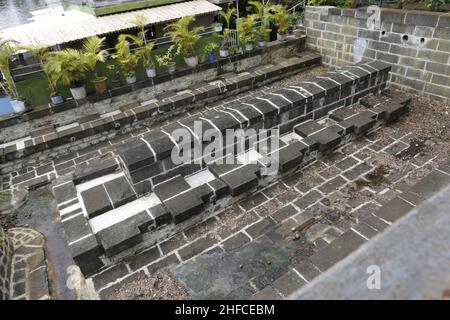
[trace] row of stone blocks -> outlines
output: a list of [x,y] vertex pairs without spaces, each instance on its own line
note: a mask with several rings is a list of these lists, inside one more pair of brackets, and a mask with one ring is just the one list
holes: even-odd
[[320,55],[311,53],[298,57],[294,57],[287,59],[280,64],[260,67],[250,72],[243,72],[227,78],[199,85],[187,92],[182,92],[165,99],[155,99],[141,103],[136,102],[122,106],[118,113],[103,117],[96,115],[90,115],[82,118],[77,122],[57,132],[52,126],[36,131],[26,138],[17,143],[12,143],[0,148],[0,163],[9,161],[48,149],[67,144],[102,133],[122,128],[135,122],[162,115],[201,101],[210,99],[241,88],[252,87],[257,84],[306,67],[318,64],[321,59]]
[[[144,194],[152,191],[153,186],[178,174],[185,175],[199,170],[200,165],[175,165],[171,159],[172,151],[184,149],[184,141],[176,141],[172,138],[177,130],[191,131],[190,141],[199,145],[205,150],[211,142],[211,133],[216,131],[225,134],[228,129],[256,130],[277,128],[281,134],[288,132],[297,124],[312,119],[318,119],[326,115],[329,111],[358,102],[360,98],[372,93],[376,93],[385,87],[390,68],[388,64],[380,63],[375,61],[370,63],[347,68],[341,71],[332,72],[301,83],[297,85],[284,88],[267,95],[253,99],[245,103],[236,104],[221,111],[212,111],[203,116],[193,116],[166,126],[146,134],[141,138],[120,146],[117,150],[124,170],[131,181],[138,194]],[[200,124],[202,129],[199,134],[196,129]]]
[[[263,156],[255,163],[247,164],[236,161],[234,165],[220,165],[213,163],[198,165],[196,169],[174,174],[152,186],[153,193],[149,196],[142,196],[141,191],[128,175],[120,174],[108,180],[83,191],[78,195],[76,186],[97,177],[113,173],[118,168],[118,162],[113,159],[76,170],[73,176],[68,176],[54,181],[54,192],[62,220],[75,261],[80,265],[85,273],[93,272],[103,265],[100,256],[110,257],[141,242],[144,235],[150,231],[171,223],[181,223],[209,208],[217,209],[217,202],[237,196],[267,182],[267,178],[260,170],[268,165]],[[408,101],[401,104],[393,102],[375,107],[358,114],[349,114],[345,104],[330,116],[337,121],[336,125],[325,127],[309,118],[307,122],[297,121],[294,131],[302,139],[293,143],[286,143],[280,140],[278,150],[269,150],[278,152],[279,172],[284,173],[296,167],[305,165],[341,145],[348,142],[355,136],[363,134],[377,125],[397,117],[407,110]],[[385,65],[378,65],[380,69],[365,80],[368,87],[373,78],[382,81],[388,77],[383,75],[384,70],[388,73],[389,67]],[[144,167],[149,165],[141,162],[148,153],[146,148],[142,148],[141,152],[134,153],[136,169],[140,169],[138,163]],[[192,183],[188,175],[200,171],[202,183]],[[103,229],[98,227],[99,221],[113,219],[114,214],[116,218]],[[352,74],[365,70],[363,66],[353,70],[335,74],[344,77],[345,72]],[[143,208],[138,202],[146,198],[151,205]],[[116,219],[127,210],[131,212],[122,219]],[[359,83],[358,79],[353,79],[351,87]],[[126,159],[121,165],[127,170]],[[316,99],[325,101],[325,96],[320,96]],[[214,121],[215,126],[219,125],[219,121]],[[375,86],[382,84],[374,81]],[[375,68],[375,62],[369,68]],[[366,94],[373,91],[364,90]],[[166,147],[162,142],[161,148]],[[367,70],[364,76],[369,75]]]

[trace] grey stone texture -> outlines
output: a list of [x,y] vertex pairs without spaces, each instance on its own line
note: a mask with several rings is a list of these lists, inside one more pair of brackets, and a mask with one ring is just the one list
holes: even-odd
[[305,25],[307,40],[306,44],[308,48],[321,52],[323,63],[332,67],[341,67],[358,62],[357,50],[362,50],[362,62],[376,59],[393,65],[391,74],[389,79],[391,83],[403,88],[411,89],[438,99],[450,100],[450,28],[448,24],[448,14],[441,12],[410,11],[382,8],[380,29],[369,29],[366,9],[341,9],[333,7],[322,7],[306,6]]

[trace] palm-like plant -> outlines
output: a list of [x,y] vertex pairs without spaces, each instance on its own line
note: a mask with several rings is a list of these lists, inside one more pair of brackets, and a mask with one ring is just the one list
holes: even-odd
[[258,17],[256,14],[251,14],[244,18],[243,17],[238,29],[239,39],[242,44],[251,44],[255,42],[256,40],[256,34],[254,29],[256,21]]
[[6,94],[13,98],[18,96],[18,94],[11,74],[10,65],[10,57],[15,53],[15,49],[11,45],[7,43],[3,43],[0,47],[0,70],[3,75],[4,80],[3,78],[0,82],[0,87],[4,90]]
[[164,35],[171,38],[174,44],[179,47],[182,54],[186,57],[191,57],[195,56],[194,52],[196,42],[202,37],[198,34],[204,30],[204,26],[199,26],[189,29],[191,23],[195,21],[195,17],[191,16],[185,16],[177,21],[166,26],[164,30],[168,30]]
[[57,95],[57,91],[58,83],[59,80],[57,75],[55,74],[50,74],[48,73],[46,68],[45,67],[45,62],[47,58],[48,58],[50,53],[50,49],[47,47],[36,45],[33,45],[29,46],[22,46],[21,48],[30,52],[37,58],[40,65],[44,73],[44,75],[47,81],[52,96],[53,96]]
[[132,52],[130,45],[130,41],[128,39],[133,36],[122,34],[118,38],[118,42],[115,47],[116,53],[112,57],[117,60],[120,64],[122,70],[127,77],[131,77],[135,76],[135,70],[139,62],[140,56],[136,52]]
[[273,12],[271,16],[272,19],[274,20],[278,27],[278,33],[283,35],[284,34],[285,34],[289,26],[289,20],[290,22],[289,14],[286,10],[286,6],[279,4],[270,7],[270,11],[272,11]]
[[102,48],[105,38],[100,38],[96,35],[85,40],[83,46],[82,53],[86,61],[87,66],[89,70],[93,72],[96,79],[98,79],[97,66],[98,62],[105,62],[108,55],[107,50],[103,50]]
[[136,44],[138,48],[136,51],[137,55],[142,58],[144,67],[148,68],[154,66],[152,53],[155,46],[155,42],[146,42],[146,36],[147,30],[145,30],[145,26],[147,23],[147,18],[142,14],[138,14],[135,18],[131,23],[135,24],[140,30],[137,36],[126,35],[127,39],[132,40]]
[[221,47],[223,48],[227,48],[231,31],[230,28],[231,20],[232,16],[236,10],[237,9],[229,7],[226,11],[221,11],[220,13],[221,17],[225,20],[226,28],[224,28],[223,33],[221,36],[222,41],[221,42]]
[[256,14],[261,21],[264,20],[264,19],[270,8],[270,1],[267,1],[264,5],[262,2],[258,1],[249,1],[248,4],[249,4],[255,8]]
[[62,84],[70,87],[74,86],[77,87],[81,86],[86,75],[89,71],[90,67],[86,60],[86,56],[80,51],[75,49],[68,48],[61,51],[49,53],[44,68],[45,72],[49,74],[56,79],[60,80]]

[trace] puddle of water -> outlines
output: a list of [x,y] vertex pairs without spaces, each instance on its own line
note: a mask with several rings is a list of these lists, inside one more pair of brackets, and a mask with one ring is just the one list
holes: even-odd
[[62,226],[57,218],[56,203],[48,187],[44,187],[30,192],[28,200],[23,206],[16,211],[17,225],[26,225],[37,230],[45,235],[46,239],[46,250],[48,262],[49,282],[52,299],[72,300],[76,298],[73,291],[67,287],[67,273],[66,271],[69,266],[74,264],[71,254],[62,235]]

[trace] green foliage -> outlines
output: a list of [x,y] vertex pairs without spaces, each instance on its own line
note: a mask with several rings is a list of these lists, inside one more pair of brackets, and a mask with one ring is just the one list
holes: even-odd
[[147,42],[145,38],[146,33],[145,26],[147,23],[147,18],[143,14],[139,14],[134,18],[136,19],[130,22],[134,23],[134,24],[139,27],[140,31],[137,37],[132,36],[128,34],[128,38],[132,40],[139,47],[136,51],[137,55],[142,58],[143,64],[146,68],[154,66],[153,57],[152,53],[155,46],[155,42]]
[[263,21],[265,16],[267,15],[269,10],[270,10],[270,1],[268,1],[264,4],[260,1],[249,1],[248,4],[249,4],[255,8],[256,14],[261,22],[262,21]]
[[130,77],[135,76],[135,70],[138,65],[140,58],[139,52],[133,52],[131,49],[131,44],[128,39],[133,37],[127,34],[121,34],[118,38],[118,43],[115,45],[116,53],[112,55],[112,58],[119,62],[121,68],[125,76]]
[[8,95],[13,98],[17,97],[18,95],[11,73],[10,64],[10,59],[11,55],[15,54],[16,50],[14,47],[7,43],[2,43],[4,44],[0,44],[0,70],[4,76],[4,79],[0,81],[0,85],[6,93]]
[[225,24],[226,26],[223,30],[223,32],[221,36],[220,34],[221,42],[221,48],[227,48],[231,31],[230,28],[231,18],[235,11],[237,11],[233,8],[229,7],[226,11],[221,11],[220,13],[221,17],[225,20]]
[[189,30],[190,24],[195,21],[195,17],[191,16],[185,16],[175,22],[170,24],[166,26],[164,30],[168,30],[164,35],[171,38],[174,44],[174,45],[178,46],[183,56],[187,57],[191,57],[195,55],[194,50],[197,41],[202,37],[198,34],[203,31],[205,27],[201,26],[195,27]]
[[309,0],[308,3],[308,5],[313,6],[317,6],[326,5],[328,1],[329,0]]
[[272,11],[271,19],[277,24],[278,28],[278,33],[281,34],[285,34],[289,26],[290,16],[290,15],[286,10],[286,6],[279,4],[270,7],[270,11]]
[[164,54],[158,55],[156,57],[157,62],[159,66],[163,67],[167,67],[169,64],[174,63],[174,57],[180,54],[181,53],[180,46],[175,45],[177,44],[172,44],[167,50]]
[[428,7],[434,10],[438,10],[440,7],[441,6],[446,4],[450,4],[450,0],[424,0],[424,2],[427,6]]
[[256,37],[257,35],[254,29],[255,29],[255,24],[258,17],[256,14],[251,14],[244,18],[241,18],[241,22],[238,27],[238,34],[240,43],[245,45],[246,44],[250,44],[255,42],[256,41]]
[[56,52],[50,52],[45,55],[44,71],[48,76],[54,90],[59,82],[66,86],[78,85],[82,84],[87,73],[95,71],[98,62],[104,62],[106,59],[107,52],[101,49],[104,39],[105,38],[92,37],[85,40],[82,50],[80,50],[69,48]]
[[217,43],[213,42],[209,42],[208,44],[203,47],[203,53],[206,55],[208,55],[212,53],[219,48],[219,45]]

